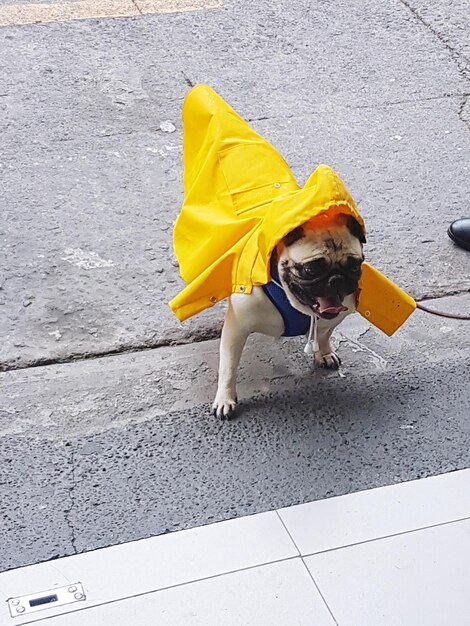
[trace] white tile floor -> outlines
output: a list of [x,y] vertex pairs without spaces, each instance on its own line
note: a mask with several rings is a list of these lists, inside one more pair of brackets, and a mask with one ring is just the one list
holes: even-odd
[[444,475],[320,501],[220,523],[87,553],[0,574],[0,593],[5,599],[82,582],[87,600],[55,607],[53,603],[35,613],[10,617],[7,601],[0,604],[0,626],[12,626],[40,621],[51,626],[187,626],[302,625],[379,626],[450,626],[470,626],[470,469]]

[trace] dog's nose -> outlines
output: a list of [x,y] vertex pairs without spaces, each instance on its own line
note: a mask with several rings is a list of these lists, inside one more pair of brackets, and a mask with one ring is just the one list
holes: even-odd
[[338,293],[342,292],[344,288],[344,279],[342,276],[338,275],[334,275],[329,278],[328,283],[328,288]]

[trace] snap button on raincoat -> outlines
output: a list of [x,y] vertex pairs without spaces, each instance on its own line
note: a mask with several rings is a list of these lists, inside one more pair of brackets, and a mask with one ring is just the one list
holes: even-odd
[[[184,146],[184,202],[174,228],[174,247],[181,275],[188,285],[168,304],[181,322],[236,292],[250,294],[254,286],[264,285],[270,281],[270,257],[275,246],[291,231],[321,213],[352,215],[364,229],[364,222],[342,180],[329,166],[319,165],[303,188],[299,187],[288,166],[276,150],[247,124],[229,105],[208,86],[200,84],[188,93],[183,108]],[[358,312],[388,335],[393,334],[415,309],[416,304],[413,299],[374,268],[364,262],[357,308]]]

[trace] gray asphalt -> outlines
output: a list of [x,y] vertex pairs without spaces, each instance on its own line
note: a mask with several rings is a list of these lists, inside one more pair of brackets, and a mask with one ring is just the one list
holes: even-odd
[[[339,349],[345,365],[341,375],[312,373],[298,340],[275,343],[259,337],[249,343],[241,373],[242,410],[236,421],[221,425],[210,416],[207,408],[214,392],[218,336],[223,310],[218,307],[181,326],[165,304],[181,287],[171,249],[171,228],[181,203],[181,102],[191,83],[208,82],[280,150],[302,183],[320,161],[337,168],[358,202],[368,229],[366,257],[417,298],[439,298],[431,304],[460,311],[470,309],[470,257],[446,239],[448,222],[468,212],[470,95],[469,30],[466,2],[424,2],[257,2],[255,7],[228,1],[223,9],[191,13],[0,28],[0,189],[2,206],[0,264],[0,400],[0,570],[249,513],[470,466],[469,324],[433,318],[419,312],[392,340],[383,337],[359,318],[348,321],[339,334]],[[173,133],[159,129],[166,120],[176,127]]]

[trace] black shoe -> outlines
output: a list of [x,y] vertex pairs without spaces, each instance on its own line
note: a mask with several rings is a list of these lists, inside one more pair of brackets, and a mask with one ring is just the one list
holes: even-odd
[[470,251],[470,218],[464,218],[455,221],[449,226],[448,230],[448,234],[451,239],[459,246],[465,249]]

